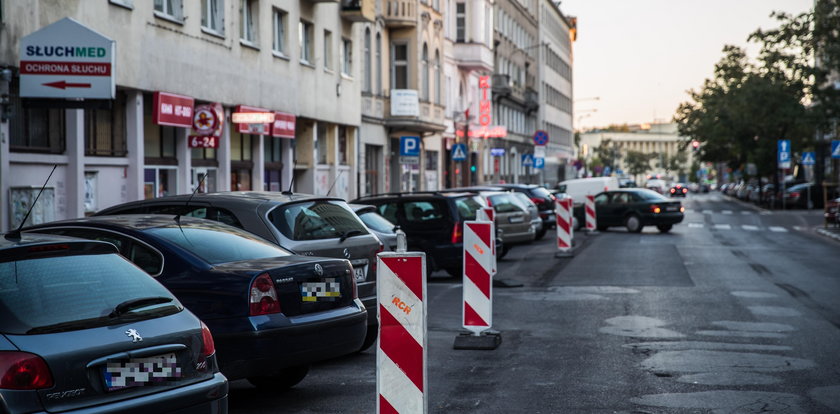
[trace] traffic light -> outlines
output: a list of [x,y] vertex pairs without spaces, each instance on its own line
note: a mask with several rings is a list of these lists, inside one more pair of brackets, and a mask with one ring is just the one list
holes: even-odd
[[695,151],[699,149],[700,143],[698,140],[693,140],[691,143],[693,150],[695,150]]
[[475,165],[471,165],[470,167],[470,171],[473,173],[474,173],[478,170],[477,169]]

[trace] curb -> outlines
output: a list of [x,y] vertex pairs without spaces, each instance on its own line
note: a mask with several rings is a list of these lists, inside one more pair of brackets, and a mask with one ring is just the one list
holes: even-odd
[[840,241],[840,232],[833,232],[828,230],[824,228],[819,228],[815,231],[819,234],[832,239],[836,241]]

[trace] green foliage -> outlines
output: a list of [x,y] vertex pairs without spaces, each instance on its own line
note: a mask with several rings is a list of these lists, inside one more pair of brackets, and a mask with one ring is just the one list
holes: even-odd
[[617,163],[621,160],[622,156],[618,143],[614,143],[611,139],[603,139],[599,146],[594,149],[596,156],[601,160],[602,160],[605,166],[610,166],[614,170]]
[[634,176],[634,179],[638,182],[637,176],[640,174],[644,174],[650,170],[650,161],[656,157],[657,155],[653,153],[645,153],[634,150],[628,150],[625,156],[624,164],[628,173]]

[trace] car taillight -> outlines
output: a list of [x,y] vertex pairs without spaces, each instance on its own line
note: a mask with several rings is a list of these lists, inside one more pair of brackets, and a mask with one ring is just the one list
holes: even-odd
[[277,294],[273,282],[268,274],[264,273],[255,278],[250,287],[250,315],[253,316],[277,313],[281,312]]
[[676,190],[673,188],[671,189],[670,190],[671,193],[675,193]]
[[680,212],[683,213],[685,212],[685,207],[680,206],[682,207],[680,207]]
[[533,203],[537,205],[541,205],[540,204],[545,202],[545,200],[541,198],[533,197],[530,198]]
[[661,212],[661,210],[660,206],[656,205],[651,205],[650,208],[650,212],[657,214]]
[[789,197],[791,198],[795,198],[800,197],[800,193],[798,192],[791,192]]
[[451,243],[455,244],[456,243],[461,243],[463,240],[463,230],[462,223],[460,222],[456,222],[453,228],[451,236]]
[[213,338],[211,333],[209,329],[204,322],[201,322],[202,343],[201,354],[202,357],[209,357],[215,353],[215,346]]
[[685,188],[683,188],[682,191],[683,193],[687,193],[687,189]]
[[5,351],[0,351],[0,389],[25,390],[33,390],[53,387],[54,383],[50,370],[45,361],[40,357],[34,354],[23,352],[13,351],[9,352]]

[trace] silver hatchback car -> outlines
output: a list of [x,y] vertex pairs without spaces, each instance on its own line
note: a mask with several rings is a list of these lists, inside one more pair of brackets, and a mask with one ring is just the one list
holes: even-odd
[[283,192],[255,192],[225,192],[202,194],[173,196],[130,202],[102,210],[95,215],[138,214],[169,214],[202,218],[218,221],[241,228],[264,238],[299,255],[341,258],[349,260],[354,269],[359,296],[368,312],[368,332],[361,350],[367,349],[375,342],[377,329],[376,274],[376,253],[383,251],[383,244],[369,230],[344,200],[336,197],[320,196]]

